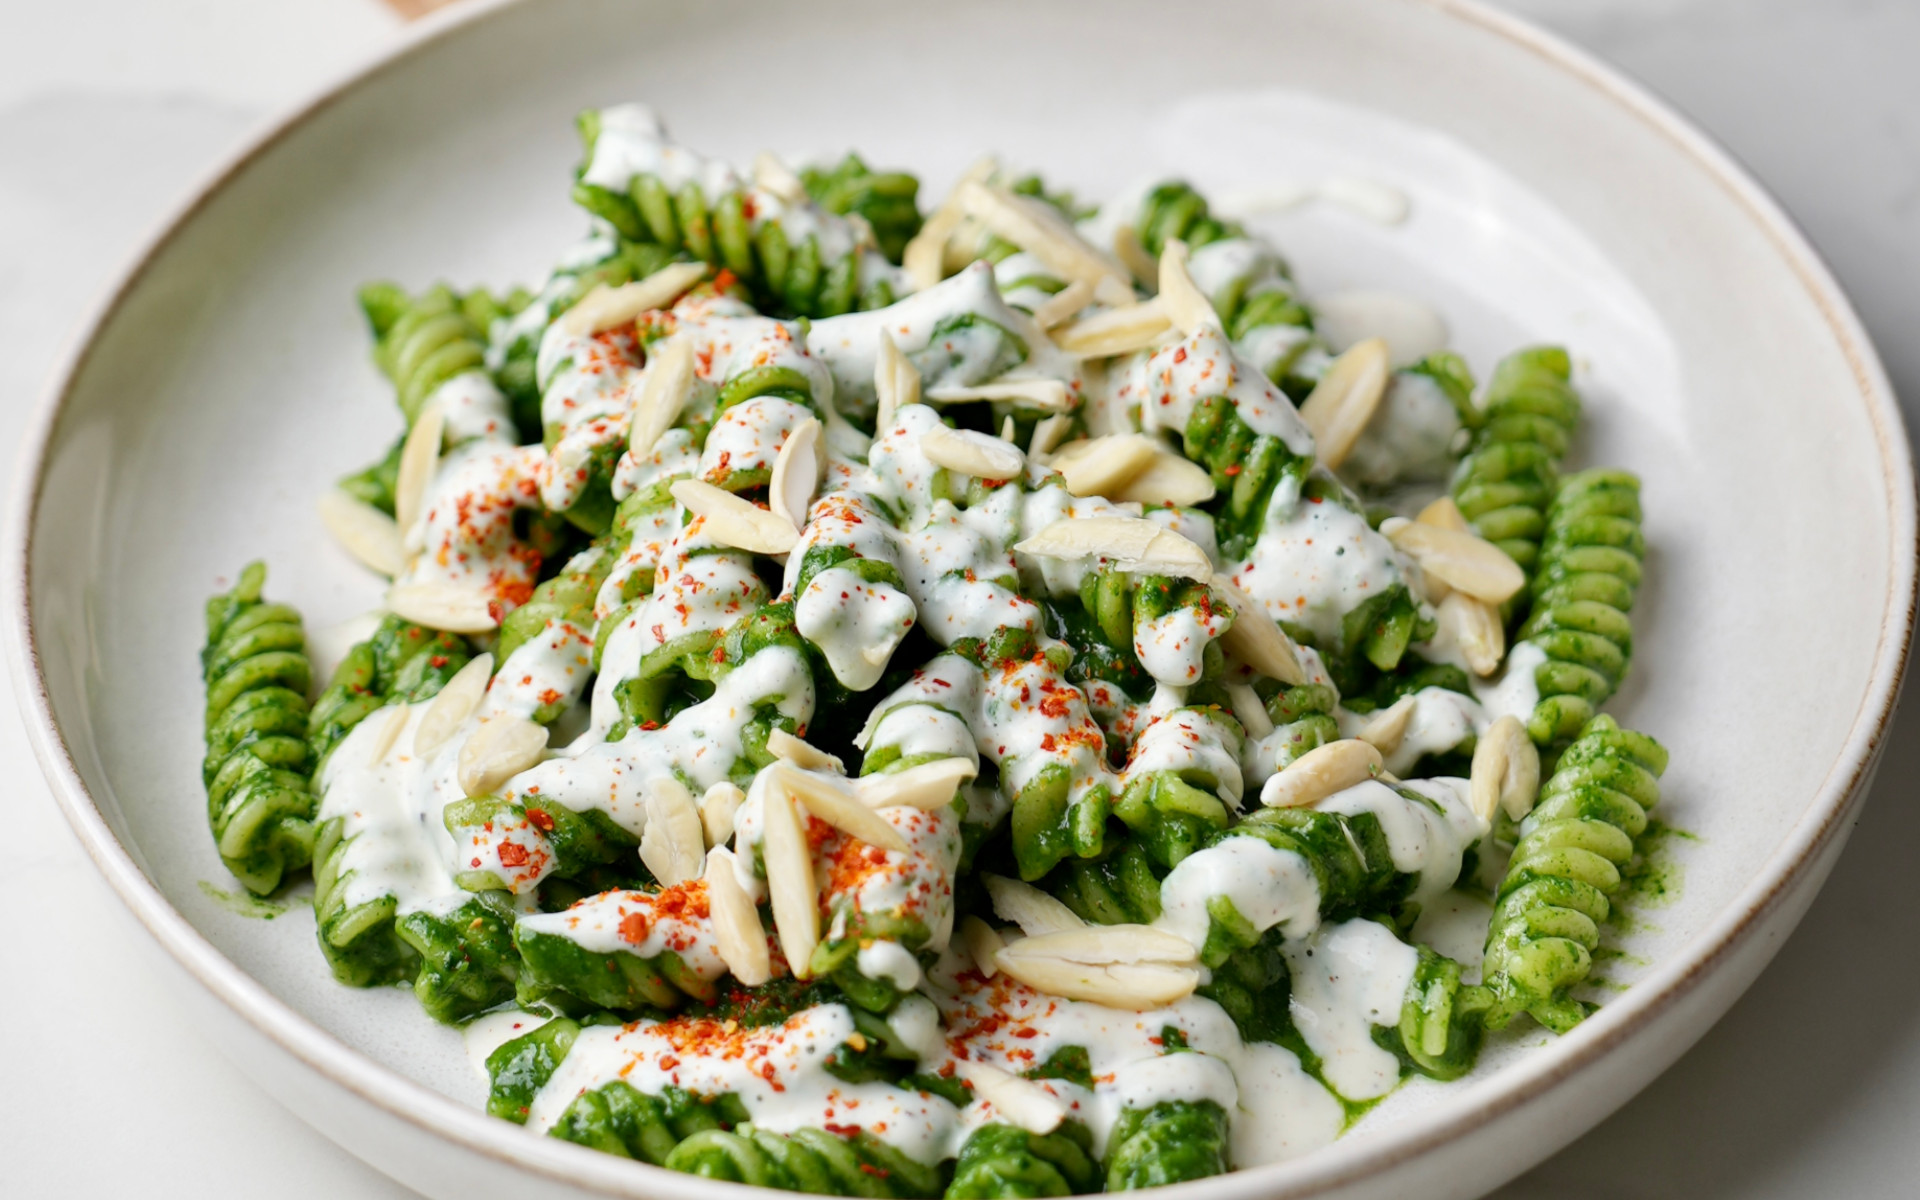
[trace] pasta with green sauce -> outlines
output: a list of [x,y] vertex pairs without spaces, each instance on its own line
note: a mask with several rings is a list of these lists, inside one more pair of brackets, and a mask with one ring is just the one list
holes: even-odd
[[768,155],[744,171],[675,142],[644,107],[585,113],[573,194],[590,227],[542,284],[498,290],[370,284],[359,298],[399,414],[391,448],[324,499],[331,532],[387,583],[363,639],[318,673],[296,609],[267,599],[262,563],[209,603],[205,654],[208,818],[221,860],[249,890],[270,894],[311,865],[320,948],[344,985],[410,985],[430,1018],[463,1026],[487,1064],[489,1113],[537,1133],[678,1172],[793,1191],[865,1196],[1038,1197],[1154,1187],[1274,1161],[1322,1146],[1412,1074],[1446,1081],[1471,1071],[1484,1041],[1523,1018],[1563,1033],[1591,1009],[1593,959],[1656,802],[1667,751],[1598,711],[1626,676],[1646,546],[1639,480],[1621,469],[1570,471],[1582,405],[1566,350],[1530,346],[1497,362],[1484,388],[1446,347],[1329,343],[1280,251],[1183,181],[1153,180],[1098,208],[987,163],[924,212],[916,177],[852,156],[795,169]]

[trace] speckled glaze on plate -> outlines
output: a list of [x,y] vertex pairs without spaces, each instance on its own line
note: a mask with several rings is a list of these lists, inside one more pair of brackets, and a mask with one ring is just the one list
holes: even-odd
[[757,150],[841,152],[919,170],[932,195],[986,148],[1097,198],[1145,172],[1183,173],[1214,192],[1346,174],[1391,183],[1412,197],[1410,220],[1384,228],[1327,205],[1265,220],[1310,292],[1389,286],[1433,301],[1476,367],[1523,340],[1556,339],[1574,348],[1591,411],[1575,460],[1625,464],[1646,477],[1650,584],[1636,613],[1636,672],[1612,709],[1673,748],[1663,813],[1696,836],[1672,852],[1678,899],[1641,913],[1608,972],[1625,989],[1567,1038],[1530,1030],[1496,1041],[1467,1081],[1407,1084],[1336,1145],[1292,1162],[1182,1186],[1193,1197],[1471,1196],[1514,1176],[1589,1128],[1675,1059],[1735,1000],[1797,923],[1842,847],[1905,670],[1914,595],[1914,480],[1893,397],[1858,322],[1814,253],[1761,190],[1700,134],[1620,77],[1544,34],[1470,4],[1416,0],[1223,1],[1180,12],[1140,3],[905,6],[862,0],[774,8],[733,0],[684,7],[603,0],[462,5],[265,134],[196,193],[104,300],[43,408],[12,515],[9,582],[15,679],[42,764],[80,837],[218,1043],[263,1087],[346,1148],[428,1195],[714,1197],[727,1188],[526,1135],[475,1110],[480,1087],[453,1033],[430,1025],[404,991],[354,992],[331,983],[300,908],[273,922],[242,917],[201,888],[225,883],[205,832],[198,779],[200,602],[249,557],[268,557],[274,590],[321,628],[370,606],[378,586],[328,543],[311,504],[320,488],[379,451],[396,426],[351,299],[362,280],[532,282],[582,223],[566,199],[575,109],[630,98],[655,104],[685,141],[743,160]]

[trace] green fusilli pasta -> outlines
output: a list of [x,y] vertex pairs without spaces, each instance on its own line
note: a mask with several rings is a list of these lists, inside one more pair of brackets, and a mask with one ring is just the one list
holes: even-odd
[[[886,306],[896,299],[892,280],[885,274],[865,280],[859,249],[838,251],[810,226],[841,218],[815,211],[798,237],[789,234],[785,221],[756,212],[757,193],[738,186],[710,197],[695,178],[677,185],[651,172],[636,172],[622,190],[582,180],[574,184],[574,202],[611,226],[625,242],[651,246],[725,269],[773,308],[797,316],[821,317]],[[588,109],[577,120],[587,162],[591,164],[602,132],[601,113]]]
[[893,263],[899,263],[906,243],[920,230],[922,219],[917,206],[918,179],[905,172],[875,172],[857,154],[849,154],[832,168],[808,166],[799,173],[812,199],[824,210],[841,215],[856,214],[865,219],[874,232],[881,252]]
[[1528,723],[1533,740],[1551,751],[1574,736],[1623,682],[1632,656],[1631,611],[1637,592],[1645,550],[1637,477],[1619,470],[1596,469],[1569,476],[1561,483],[1549,513],[1532,588],[1532,607],[1516,637],[1542,651],[1547,661],[1534,671],[1541,698]]
[[207,690],[205,722],[207,752],[203,765],[209,820],[223,864],[252,892],[263,895],[274,891],[288,872],[304,867],[311,860],[315,837],[312,822],[316,801],[307,781],[314,760],[305,737],[311,674],[300,617],[291,607],[262,600],[266,567],[257,561],[244,569],[231,592],[209,599],[206,610],[207,642],[200,657]]
[[1227,1148],[1228,1120],[1226,1112],[1213,1100],[1165,1101],[1146,1108],[1124,1109],[1110,1136],[1104,1165],[1106,1191],[1132,1190],[1190,1181],[1224,1173],[1228,1169]]
[[1541,346],[1515,352],[1499,362],[1487,384],[1481,407],[1483,419],[1456,470],[1451,488],[1454,499],[1476,533],[1497,545],[1531,576],[1536,567],[1548,509],[1558,486],[1558,469],[1580,417],[1580,397],[1570,384],[1571,361],[1564,348]]
[[944,1194],[947,1200],[1025,1200],[1090,1193],[1099,1190],[1104,1179],[1100,1162],[1092,1156],[1091,1132],[1082,1124],[1068,1120],[1047,1134],[1035,1134],[1004,1124],[987,1124],[971,1134],[961,1147],[955,1160],[953,1177]]
[[1593,718],[1563,754],[1520,829],[1520,839],[1498,892],[1482,975],[1495,1000],[1487,1024],[1498,1029],[1524,1011],[1555,1032],[1565,1032],[1584,1018],[1588,1008],[1570,994],[1589,974],[1601,924],[1611,912],[1609,897],[1620,885],[1620,870],[1633,859],[1636,839],[1646,830],[1647,812],[1659,801],[1658,779],[1667,765],[1667,751],[1649,736],[1621,728],[1610,716]]

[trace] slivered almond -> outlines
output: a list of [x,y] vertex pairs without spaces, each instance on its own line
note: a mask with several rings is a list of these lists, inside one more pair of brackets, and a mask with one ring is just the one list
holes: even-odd
[[423,516],[427,492],[439,459],[446,419],[437,405],[432,405],[419,414],[404,443],[398,467],[395,486],[395,522],[404,537]]
[[1382,755],[1374,746],[1356,739],[1344,739],[1323,745],[1304,754],[1268,780],[1262,791],[1261,802],[1268,807],[1309,807],[1334,794],[1372,779],[1386,777]]
[[1017,447],[1004,440],[974,431],[939,426],[922,435],[920,446],[923,453],[936,466],[981,479],[1004,480],[1018,477],[1024,469],[1024,457]]
[[629,425],[629,452],[637,458],[643,458],[651,454],[659,440],[675,423],[692,393],[696,376],[691,342],[675,336],[656,349],[647,368],[639,396],[634,405]]
[[1015,953],[1025,942],[1014,943],[998,952],[995,959],[1001,971],[1030,987],[1046,993],[1123,1010],[1141,1011],[1163,1007],[1191,995],[1200,982],[1197,968],[1156,963],[1101,965],[1086,964],[1043,955],[1020,955]]
[[800,535],[792,523],[729,492],[699,480],[683,479],[672,484],[670,490],[677,501],[695,515],[704,519],[706,533],[720,544],[757,554],[778,555],[790,551]]
[[1063,414],[1054,414],[1036,423],[1028,448],[1028,457],[1030,461],[1043,465],[1049,464],[1051,452],[1072,428],[1072,418]]
[[1263,675],[1290,686],[1298,686],[1311,682],[1300,663],[1293,643],[1260,602],[1227,580],[1217,578],[1212,586],[1227,599],[1234,612],[1234,619],[1221,640],[1222,648],[1241,662]]
[[377,720],[384,721],[375,730],[366,760],[367,764],[377,764],[387,759],[408,721],[408,708],[403,705],[387,707],[364,719],[369,722]]
[[1131,353],[1151,347],[1174,327],[1165,309],[1157,300],[1116,307],[1077,319],[1052,331],[1052,338],[1062,351],[1080,358],[1107,358]]
[[1417,710],[1417,700],[1412,696],[1404,696],[1388,708],[1373,714],[1357,734],[1358,739],[1372,745],[1383,755],[1392,754],[1401,744]]
[[494,662],[492,653],[484,653],[469,661],[443,686],[416,726],[413,741],[413,753],[424,759],[433,757],[478,708],[488,689]]
[[753,160],[753,180],[758,187],[772,194],[789,205],[802,205],[810,202],[805,185],[798,175],[774,154],[768,151],[761,151]]
[[708,788],[701,798],[700,809],[705,841],[709,848],[723,846],[733,837],[737,813],[746,796],[737,786],[722,780]]
[[992,978],[999,970],[993,956],[1006,944],[999,933],[978,916],[970,915],[962,919],[959,930],[962,945],[977,970],[985,977]]
[[903,252],[902,265],[916,290],[924,290],[940,282],[944,274],[944,260],[947,243],[965,217],[965,211],[958,199],[959,188],[970,182],[980,182],[992,178],[998,171],[998,163],[989,156],[975,162],[962,176],[955,188],[926,220],[919,231],[909,242]]
[[1030,937],[1085,928],[1086,922],[1054,896],[1032,885],[999,875],[988,874],[983,877],[995,911],[1002,919],[1017,925]]
[[874,810],[855,799],[849,782],[798,769],[782,762],[764,768],[775,776],[772,791],[785,793],[803,804],[810,815],[858,840],[882,849],[905,853],[910,847],[898,830]]
[[1440,641],[1451,640],[1459,649],[1470,670],[1477,676],[1488,677],[1498,671],[1505,654],[1505,630],[1498,609],[1484,601],[1459,591],[1450,591],[1437,606],[1436,615],[1441,631]]
[[1163,444],[1148,435],[1130,433],[1083,439],[1061,446],[1052,456],[1049,465],[1062,475],[1069,492],[1077,496],[1109,496],[1125,487],[1155,464],[1166,453]]
[[638,851],[641,861],[663,887],[673,887],[700,877],[704,861],[704,828],[700,811],[690,790],[676,778],[661,777],[648,781],[643,790],[646,821]]
[[1138,302],[1139,297],[1131,285],[1119,275],[1108,275],[1101,278],[1094,284],[1094,298],[1097,303],[1110,308],[1118,308]]
[[1129,573],[1173,576],[1208,583],[1212,578],[1212,565],[1204,550],[1189,540],[1156,523],[1142,518],[1104,516],[1060,519],[1015,546],[1014,551],[1036,557],[1071,560],[1095,557]]
[[1390,362],[1386,343],[1378,338],[1371,338],[1357,344],[1335,359],[1298,411],[1301,418],[1314,435],[1318,460],[1330,469],[1337,469],[1344,461],[1376,412],[1389,382]]
[[869,807],[877,810],[892,807],[909,807],[932,812],[951,803],[959,787],[978,775],[978,766],[967,758],[953,757],[926,762],[903,770],[861,777],[854,783],[855,797]]
[[1085,281],[1076,280],[1067,284],[1058,292],[1035,308],[1032,316],[1042,329],[1051,329],[1077,314],[1094,302],[1094,288]]
[[485,633],[498,628],[499,620],[488,597],[476,591],[437,581],[393,586],[387,593],[386,604],[389,611],[412,622],[432,629],[463,634]]
[[1456,503],[1450,496],[1441,496],[1424,507],[1415,519],[1417,523],[1429,525],[1464,533],[1471,532],[1471,527]]
[[1129,225],[1121,225],[1115,229],[1112,248],[1115,255],[1141,285],[1153,286],[1158,278],[1158,264],[1141,240],[1137,231]]
[[1132,924],[1093,925],[1030,936],[1011,946],[1014,956],[1044,956],[1093,965],[1132,965],[1154,963],[1179,966],[1192,965],[1197,961],[1195,947],[1184,937],[1148,925]]
[[1010,413],[1004,417],[999,433],[1000,439],[1009,443],[1014,443],[1017,433],[1017,425],[1014,416]]
[[844,775],[845,769],[840,759],[820,750],[804,740],[776,726],[767,737],[766,746],[769,753],[804,770],[819,770]]
[[705,263],[687,262],[671,264],[640,280],[614,287],[599,284],[573,305],[561,319],[564,332],[575,337],[583,337],[632,323],[644,312],[667,307],[704,278],[708,269]]
[[764,929],[752,900],[738,881],[734,855],[724,847],[716,846],[707,853],[704,875],[717,954],[741,985],[751,987],[766,983],[771,977],[771,959]]
[[1234,715],[1250,737],[1257,739],[1266,737],[1274,731],[1274,725],[1258,695],[1250,685],[1238,683],[1224,685]]
[[1381,525],[1381,531],[1397,547],[1412,556],[1423,571],[1459,591],[1496,605],[1506,602],[1526,584],[1525,574],[1519,566],[1497,546],[1472,534],[1392,517]]
[[785,958],[796,977],[810,978],[812,955],[819,944],[819,917],[818,894],[807,838],[790,794],[783,788],[769,786],[761,789],[763,842],[760,850],[764,861],[776,932]]
[[952,1059],[954,1074],[971,1088],[975,1095],[992,1106],[997,1117],[1033,1135],[1048,1134],[1058,1127],[1069,1113],[1067,1104],[1042,1085],[975,1060]]
[[879,335],[876,358],[875,383],[878,400],[876,424],[876,436],[885,432],[891,425],[900,409],[920,402],[921,377],[916,367],[899,349],[888,330],[882,329]]
[[1068,411],[1073,405],[1073,397],[1065,382],[1057,379],[1025,378],[996,380],[974,386],[953,386],[925,389],[923,394],[927,400],[943,403],[960,403],[974,401],[1004,401],[1024,407],[1053,412]]
[[1513,715],[1505,715],[1496,720],[1480,738],[1473,757],[1470,775],[1470,802],[1477,815],[1490,822],[1497,806],[1515,820],[1521,820],[1532,810],[1539,790],[1541,766],[1538,752],[1521,721]]
[[1174,237],[1166,242],[1158,264],[1158,300],[1172,324],[1184,335],[1189,336],[1204,328],[1221,329],[1221,321],[1209,300],[1194,282],[1187,268],[1188,250],[1183,241]]
[[507,714],[498,714],[484,720],[460,748],[457,767],[457,780],[465,796],[490,795],[510,779],[540,762],[548,745],[549,729],[524,718]]
[[398,575],[405,567],[405,554],[401,532],[395,519],[371,505],[339,489],[334,489],[322,494],[317,506],[322,522],[338,543],[363,565],[390,577]]
[[967,181],[957,191],[957,199],[964,210],[998,236],[1026,251],[1056,274],[1069,281],[1082,280],[1093,286],[1105,277],[1118,277],[1121,273],[1119,266],[1079,236],[1062,214],[1050,204],[1036,198],[1016,195],[1008,190],[978,181]]
[[1177,454],[1162,451],[1148,466],[1116,491],[1110,493],[1110,498],[1120,502],[1137,502],[1146,507],[1176,506],[1185,507],[1202,503],[1216,495],[1216,489],[1207,470]]
[[769,487],[770,512],[798,530],[804,528],[813,497],[818,487],[824,464],[820,449],[822,426],[816,418],[808,417],[787,436],[774,460]]
[[979,220],[963,215],[955,227],[943,248],[942,266],[944,275],[953,275],[982,257],[993,235]]

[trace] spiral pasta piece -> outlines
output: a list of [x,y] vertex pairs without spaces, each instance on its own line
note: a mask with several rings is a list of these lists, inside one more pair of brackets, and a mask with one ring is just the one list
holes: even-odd
[[376,336],[374,361],[394,384],[406,423],[410,428],[434,391],[450,380],[469,371],[485,371],[485,349],[491,321],[504,314],[501,306],[482,290],[463,297],[442,284],[412,298],[394,284],[378,283],[362,289],[360,303]]
[[1207,469],[1218,494],[1209,505],[1220,533],[1221,552],[1229,558],[1240,557],[1258,535],[1274,493],[1285,480],[1304,478],[1312,461],[1293,452],[1281,436],[1257,431],[1241,414],[1233,399],[1224,393],[1206,396],[1196,403],[1182,431],[1183,453]]
[[799,174],[814,202],[828,212],[843,215],[855,214],[865,219],[872,229],[881,252],[893,263],[899,264],[906,243],[920,230],[922,219],[917,206],[918,178],[906,172],[875,172],[856,154],[850,153],[832,168],[807,166]]
[[1024,1200],[1098,1192],[1103,1182],[1101,1164],[1091,1155],[1092,1136],[1084,1124],[1068,1121],[1046,1134],[1034,1134],[1010,1125],[988,1124],[973,1132],[962,1145],[954,1164],[953,1176],[944,1193],[946,1200]]
[[390,614],[382,618],[371,638],[350,648],[307,716],[307,735],[317,773],[337,745],[369,714],[389,703],[409,703],[432,698],[473,656],[468,643],[458,635],[426,628]]
[[724,1096],[708,1103],[680,1089],[667,1089],[658,1097],[643,1093],[619,1080],[581,1094],[565,1111],[549,1135],[603,1152],[663,1166],[678,1144],[690,1136],[746,1122],[746,1112],[734,1096]]
[[457,1024],[515,998],[522,971],[521,959],[512,939],[512,917],[492,900],[493,893],[484,893],[441,915],[421,910],[403,914],[393,923],[397,938],[418,956],[413,969],[413,992],[427,1015],[445,1024]]
[[787,1135],[748,1126],[729,1131],[716,1129],[695,1133],[676,1146],[663,1165],[670,1169],[707,1178],[806,1193],[873,1197],[928,1198],[940,1195],[945,1183],[941,1167],[920,1163],[865,1130],[842,1136],[818,1129],[801,1129]]
[[1228,1116],[1218,1103],[1208,1100],[1170,1100],[1147,1107],[1124,1109],[1109,1136],[1105,1165],[1107,1191],[1133,1190],[1189,1181],[1223,1173],[1228,1170],[1227,1152]]
[[1293,377],[1303,354],[1315,346],[1312,314],[1299,296],[1284,258],[1264,239],[1249,234],[1239,223],[1214,217],[1205,198],[1185,182],[1171,181],[1152,188],[1142,201],[1136,224],[1143,247],[1157,259],[1171,237],[1185,242],[1193,256],[1189,266],[1239,353],[1300,399],[1311,386],[1311,381]]
[[617,183],[610,175],[602,182],[597,158],[603,138],[621,139],[623,156],[660,158],[667,143],[656,122],[633,111],[585,111],[578,120],[586,160],[572,194],[576,203],[611,226],[624,241],[714,264],[749,286],[767,308],[798,316],[821,317],[887,306],[896,298],[896,277],[879,248],[866,241],[871,229],[816,207],[805,197],[783,197],[744,183],[721,165],[704,163],[681,178],[648,169],[627,170]]
[[[577,1095],[557,1120],[548,1135],[605,1152],[704,1177],[792,1191],[831,1195],[930,1197],[939,1195],[945,1182],[943,1168],[916,1161],[864,1130],[844,1136],[817,1129],[802,1129],[786,1135],[753,1127],[745,1106],[732,1093],[706,1098],[671,1086],[652,1096],[618,1080]],[[580,1027],[571,1021],[554,1021],[498,1049],[487,1063],[493,1079],[488,1111],[524,1123],[533,1096],[563,1061]]]
[[1637,476],[1620,470],[1596,469],[1569,476],[1561,482],[1548,516],[1532,591],[1532,608],[1515,639],[1538,649],[1545,661],[1533,671],[1541,698],[1529,720],[1529,735],[1546,750],[1557,748],[1585,727],[1600,705],[1618,689],[1628,670],[1632,651],[1631,611],[1637,592],[1645,550]]
[[566,993],[595,1006],[620,1012],[677,1009],[690,998],[710,1004],[717,996],[717,982],[727,969],[712,949],[713,936],[704,882],[696,881],[657,891],[613,891],[582,901],[561,912],[521,917],[514,929],[514,941],[533,984]]
[[1483,420],[1455,471],[1451,489],[1454,499],[1477,534],[1496,544],[1531,576],[1536,567],[1548,509],[1557,489],[1559,466],[1581,414],[1580,398],[1570,383],[1571,361],[1563,347],[1541,346],[1520,350],[1500,360],[1487,384],[1481,408]]
[[1520,839],[1497,895],[1482,975],[1495,1000],[1487,1024],[1497,1030],[1523,1011],[1554,1032],[1566,1032],[1584,1018],[1588,1008],[1570,993],[1588,977],[1610,903],[1659,795],[1658,778],[1667,766],[1667,751],[1651,737],[1622,728],[1605,715],[1593,718],[1565,751],[1520,830]]
[[222,861],[250,892],[266,895],[277,888],[287,873],[306,866],[312,856],[315,836],[312,821],[316,801],[308,782],[314,758],[305,738],[311,673],[300,616],[292,607],[263,601],[266,566],[258,561],[245,567],[231,592],[211,598],[206,607],[207,642],[200,656],[207,693],[203,779],[207,791],[209,820]]
[[559,573],[537,585],[527,603],[513,610],[503,621],[495,650],[496,676],[509,694],[530,679],[552,684],[537,667],[557,652],[564,658],[573,646],[572,657],[587,660],[567,669],[569,678],[577,681],[569,688],[550,687],[528,699],[534,704],[529,718],[540,724],[551,724],[577,695],[584,683],[591,658],[580,652],[593,644],[596,627],[594,613],[597,597],[613,565],[614,555],[596,546],[571,559]]

